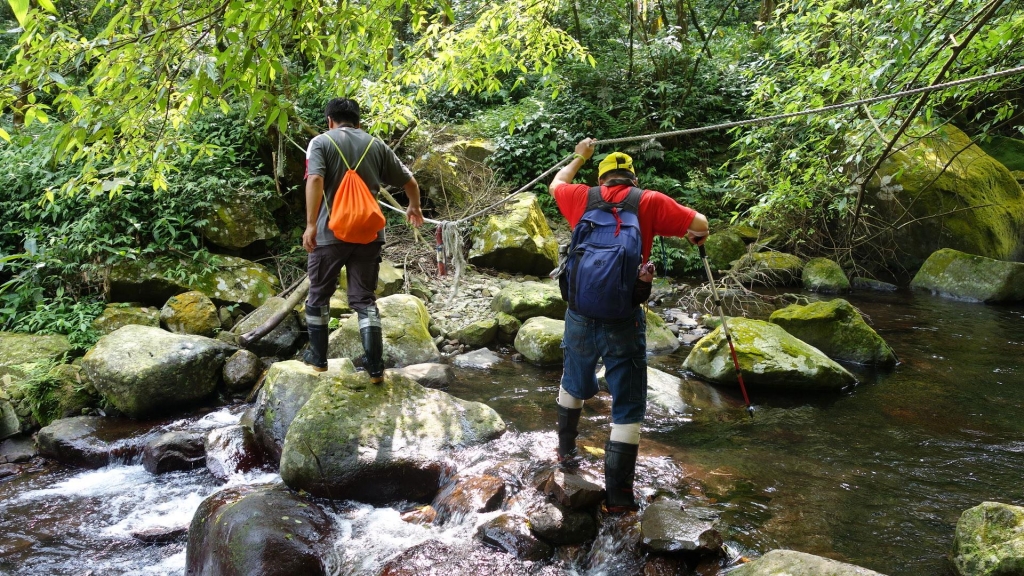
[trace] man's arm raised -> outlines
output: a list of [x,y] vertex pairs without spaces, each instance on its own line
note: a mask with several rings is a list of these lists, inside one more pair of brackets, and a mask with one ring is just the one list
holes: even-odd
[[586,138],[578,143],[575,148],[574,156],[570,163],[558,171],[549,186],[549,191],[553,196],[555,191],[560,185],[572,182],[580,168],[591,158],[594,152],[596,139],[591,138]]

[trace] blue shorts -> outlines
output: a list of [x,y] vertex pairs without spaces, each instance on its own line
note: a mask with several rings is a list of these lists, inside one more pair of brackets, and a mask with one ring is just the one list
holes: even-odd
[[603,360],[609,389],[612,396],[612,421],[616,424],[629,424],[641,422],[645,415],[647,394],[646,317],[641,307],[637,307],[633,318],[615,321],[601,321],[580,315],[570,310],[565,313],[565,327],[562,345],[564,356],[564,364],[561,386],[573,397],[584,400],[591,398],[598,392],[596,366],[599,359]]

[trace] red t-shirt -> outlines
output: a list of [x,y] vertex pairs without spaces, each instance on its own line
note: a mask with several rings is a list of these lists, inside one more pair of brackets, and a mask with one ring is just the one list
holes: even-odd
[[[697,212],[690,208],[681,205],[661,192],[650,190],[646,190],[641,199],[638,212],[638,217],[643,245],[642,257],[644,262],[649,261],[654,237],[659,236],[681,237],[685,236]],[[567,184],[558,185],[553,196],[559,209],[569,224],[573,229],[585,213],[589,186],[582,184]],[[618,185],[607,188],[602,186],[602,197],[606,202],[619,202],[625,199],[631,186],[627,185]]]

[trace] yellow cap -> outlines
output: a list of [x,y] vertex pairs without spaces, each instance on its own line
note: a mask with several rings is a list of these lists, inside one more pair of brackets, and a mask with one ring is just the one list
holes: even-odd
[[632,158],[627,154],[620,152],[614,152],[609,154],[599,163],[598,172],[598,178],[603,177],[605,173],[615,169],[627,170],[632,173],[633,171],[633,165]]

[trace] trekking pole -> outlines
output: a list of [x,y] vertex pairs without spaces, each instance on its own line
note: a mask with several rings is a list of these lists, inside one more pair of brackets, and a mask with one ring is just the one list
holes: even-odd
[[714,302],[721,320],[723,331],[728,344],[742,394],[750,417],[753,418],[754,414],[754,409],[751,404],[743,380],[740,366],[731,335],[728,328],[725,313],[715,283],[704,245],[702,244],[698,246],[700,256],[703,262],[711,288]]

